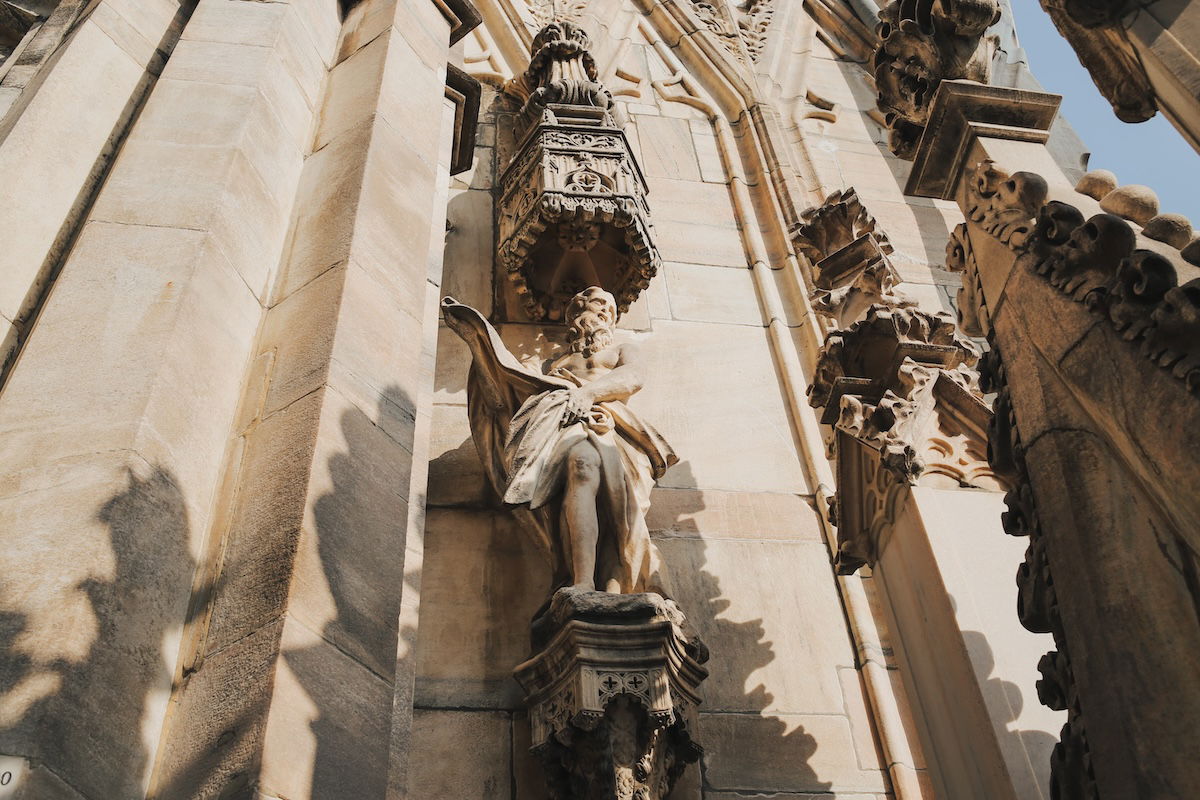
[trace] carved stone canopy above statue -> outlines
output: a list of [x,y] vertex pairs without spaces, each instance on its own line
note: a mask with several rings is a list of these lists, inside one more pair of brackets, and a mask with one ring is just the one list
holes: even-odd
[[524,110],[532,116],[531,125],[499,180],[499,258],[532,321],[561,321],[565,305],[585,287],[598,286],[612,293],[623,313],[657,273],[659,256],[653,242],[645,179],[624,134],[610,115],[611,95],[596,79],[596,68],[586,50],[587,34],[570,22],[556,22],[546,26],[534,41],[534,53],[529,70],[506,90],[525,101]]
[[898,156],[910,161],[929,117],[935,92],[943,80],[964,79],[986,83],[989,78],[994,43],[983,36],[986,29],[998,21],[1001,13],[998,0],[892,0],[879,12],[878,43],[874,59],[874,72],[877,91],[877,105],[884,114],[891,132],[888,146]]

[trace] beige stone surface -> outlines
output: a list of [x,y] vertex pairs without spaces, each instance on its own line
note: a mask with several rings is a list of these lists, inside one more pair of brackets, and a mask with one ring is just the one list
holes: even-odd
[[733,492],[714,490],[675,489],[660,487],[653,491],[647,521],[652,533],[661,536],[696,537],[705,539],[792,540],[823,541],[818,518],[809,498],[791,494],[775,494],[763,492]]
[[[34,287],[64,220],[81,193],[91,190],[95,179],[91,176],[98,156],[124,113],[144,70],[95,25],[82,24],[71,46],[66,49],[0,147],[0,169],[13,186],[38,186],[38,191],[24,193],[21,202],[0,203],[0,228],[7,243],[0,261],[0,313],[11,321],[26,310],[26,296]],[[83,104],[92,111],[86,115],[77,114]]]
[[665,117],[640,117],[637,122],[638,136],[641,147],[641,165],[646,175],[650,177],[692,181],[702,180],[688,121]]
[[[414,731],[410,785],[413,797],[440,798],[478,798],[482,800],[506,800],[511,797],[512,788],[510,714],[482,711],[445,711],[418,708],[414,714]],[[464,746],[470,754],[469,758],[454,758],[450,754],[463,751]]]
[[520,692],[510,673],[529,653],[528,624],[550,590],[549,562],[532,546],[526,533],[507,515],[488,511],[471,511],[430,508],[427,512],[420,626],[417,642],[417,705],[423,707],[447,707],[520,708]]
[[466,410],[464,406],[434,405],[432,412],[429,481],[427,501],[430,506],[483,506],[491,502],[495,492],[487,482],[474,442],[471,437]]
[[749,325],[763,325],[763,318],[752,275],[748,269],[716,269],[707,265],[665,263],[663,270],[673,318],[677,320]]
[[860,766],[854,751],[848,720],[840,715],[775,714],[771,715],[702,713],[700,725],[708,743],[703,761],[706,789],[744,794],[769,793],[883,793],[889,788],[884,774],[879,768],[865,769]]
[[[663,487],[792,493],[805,491],[805,482],[764,328],[744,326],[658,321],[643,347],[648,372],[656,377],[633,400],[631,407],[651,420],[671,443],[682,460],[657,483]],[[684,361],[674,356],[680,351],[689,354]],[[745,387],[760,387],[748,392]]]
[[854,663],[841,605],[829,575],[828,553],[823,543],[733,540],[659,539],[658,543],[671,578],[674,596],[712,652],[703,710],[710,712],[845,714],[836,666]]
[[744,267],[746,258],[730,199],[728,187],[717,184],[661,178],[648,178],[650,203],[658,246],[664,261]]
[[382,797],[385,792],[392,693],[390,669],[386,680],[291,617],[284,624],[263,747],[261,781],[263,791],[283,797]]

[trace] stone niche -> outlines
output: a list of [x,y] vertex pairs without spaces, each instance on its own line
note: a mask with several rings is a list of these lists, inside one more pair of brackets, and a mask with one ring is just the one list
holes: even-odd
[[521,119],[527,127],[499,181],[498,221],[500,261],[531,321],[561,321],[565,304],[585,287],[600,286],[613,294],[622,314],[656,275],[660,259],[653,242],[645,179],[624,134],[613,119],[611,95],[596,79],[596,67],[587,51],[588,35],[572,23],[556,22],[546,26],[534,41],[530,68],[505,88],[508,95],[525,102]]

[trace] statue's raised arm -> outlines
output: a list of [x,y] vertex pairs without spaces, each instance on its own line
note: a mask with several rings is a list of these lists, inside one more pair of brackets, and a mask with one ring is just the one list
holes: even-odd
[[616,304],[610,293],[594,286],[574,297],[567,309],[569,351],[557,358],[544,375],[523,366],[504,346],[496,330],[475,310],[446,298],[442,309],[448,325],[469,345],[473,359],[467,390],[472,436],[494,488],[549,555],[554,568],[554,590],[564,585],[622,593],[663,591],[658,554],[650,539],[644,518],[653,481],[678,459],[660,434],[634,414],[624,402],[642,387],[643,375],[635,346],[615,343]]

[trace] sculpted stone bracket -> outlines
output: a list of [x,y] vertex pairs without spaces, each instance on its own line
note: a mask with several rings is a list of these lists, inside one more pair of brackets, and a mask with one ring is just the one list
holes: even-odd
[[878,107],[883,114],[890,130],[889,147],[900,158],[912,159],[924,129],[929,121],[935,93],[942,81],[962,79],[984,83],[988,82],[995,43],[983,33],[1000,18],[1000,6],[996,0],[892,0],[879,12],[878,41],[873,61]]
[[834,429],[832,448],[837,461],[838,486],[832,511],[840,542],[834,565],[844,575],[876,560],[879,533],[891,516],[890,507],[901,487],[915,485],[924,476],[939,475],[952,486],[996,488],[994,475],[985,462],[986,445],[985,432],[991,413],[979,393],[974,366],[980,356],[974,344],[958,335],[950,319],[914,309],[873,306],[863,320],[831,335],[821,353],[809,399],[812,406],[825,408],[821,421]]
[[830,194],[822,205],[807,209],[791,233],[793,244],[814,265],[812,302],[815,311],[828,321],[831,328],[846,328],[863,318],[870,306],[878,304],[895,307],[912,307],[914,303],[895,290],[901,278],[886,256],[894,250],[885,233],[877,228],[876,219],[864,208],[853,187]]
[[685,634],[683,616],[673,602],[651,593],[619,595],[566,588],[556,593],[546,613],[533,623],[534,656],[513,671],[525,691],[532,733],[532,750],[544,765],[551,797],[555,800],[608,800],[615,798],[658,800],[667,797],[684,768],[699,759],[703,749],[694,741],[699,685],[708,675],[701,665],[708,655],[700,641]]
[[509,93],[525,98],[525,109],[532,118],[528,132],[498,182],[499,259],[531,320],[562,320],[564,304],[587,286],[600,286],[613,294],[623,313],[656,274],[661,260],[653,241],[646,182],[623,131],[616,126],[609,111],[612,101],[607,89],[595,81],[595,66],[586,50],[587,34],[569,22],[548,24],[534,41],[534,57],[528,71],[508,88]]

